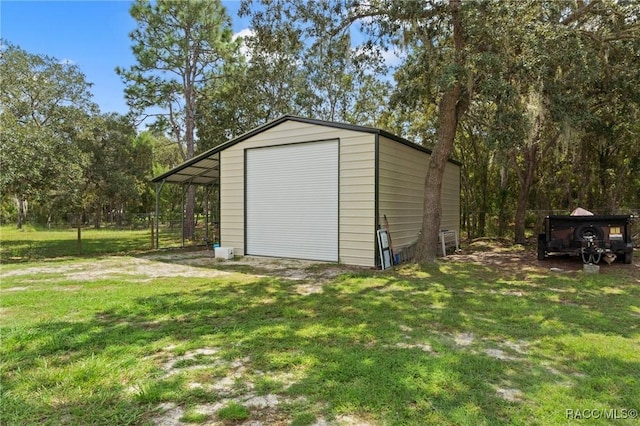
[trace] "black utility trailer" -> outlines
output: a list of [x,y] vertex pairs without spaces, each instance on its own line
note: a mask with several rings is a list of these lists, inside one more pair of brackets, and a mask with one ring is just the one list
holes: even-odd
[[631,232],[631,215],[602,215],[584,216],[554,215],[545,217],[545,232],[540,234],[538,238],[538,259],[543,260],[551,254],[564,254],[580,256],[585,264],[589,263],[598,264],[602,258],[610,264],[618,257],[626,264],[632,264],[633,246]]

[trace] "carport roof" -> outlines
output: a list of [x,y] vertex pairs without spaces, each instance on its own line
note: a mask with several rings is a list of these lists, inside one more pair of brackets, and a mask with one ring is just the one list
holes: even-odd
[[[333,122],[306,118],[295,116],[286,115],[267,123],[211,149],[179,165],[165,173],[153,178],[151,182],[158,183],[162,182],[180,184],[210,185],[219,183],[220,157],[220,152],[227,148],[287,121],[293,121],[362,132],[381,135],[400,143],[431,154],[431,150],[385,131],[381,129],[344,123]],[[450,160],[456,164],[460,163]]]

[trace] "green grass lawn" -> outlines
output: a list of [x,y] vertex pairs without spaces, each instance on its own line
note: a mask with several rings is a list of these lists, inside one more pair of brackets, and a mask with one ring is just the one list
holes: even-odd
[[[75,256],[79,254],[77,228],[48,229],[26,225],[21,229],[16,229],[15,225],[0,226],[0,262],[7,263],[24,262],[39,259],[68,256]],[[83,228],[81,232],[81,242],[80,253],[84,256],[93,256],[114,253],[122,253],[151,249],[151,231],[147,229],[130,230]],[[180,244],[179,234],[174,233],[160,232],[160,247],[174,247]]]
[[308,279],[294,280],[271,274],[256,275],[218,270],[213,259],[196,264],[173,259],[122,256],[117,258],[57,260],[0,266],[1,384],[0,424],[150,424],[172,416],[175,424],[262,422],[266,424],[310,425],[322,420],[332,424],[485,425],[508,424],[568,424],[574,415],[590,416],[589,424],[608,424],[607,416],[617,415],[616,424],[638,424],[631,410],[640,409],[640,279],[637,265],[605,269],[598,275],[585,275],[581,272],[550,272],[545,265],[529,268],[490,266],[451,261],[428,266],[407,266],[388,272],[354,270],[330,279],[322,275],[323,267],[310,267]]

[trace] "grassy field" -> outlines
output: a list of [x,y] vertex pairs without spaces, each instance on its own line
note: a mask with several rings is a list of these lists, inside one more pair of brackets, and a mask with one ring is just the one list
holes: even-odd
[[551,272],[547,263],[513,261],[513,257],[535,259],[535,253],[497,253],[493,262],[445,261],[429,266],[405,266],[389,272],[350,269],[333,265],[293,265],[274,260],[270,267],[213,261],[206,252],[57,260],[0,266],[2,359],[0,424],[234,424],[246,423],[310,425],[314,423],[376,425],[398,424],[425,425],[566,424],[587,416],[590,424],[608,424],[615,415],[617,424],[637,424],[636,410],[640,408],[640,277],[638,264],[606,268],[598,275],[585,275],[572,264],[563,271]]
[[[23,262],[54,257],[75,256],[79,254],[77,229],[71,227],[56,229],[49,229],[27,225],[20,229],[16,229],[15,225],[0,226],[0,262],[5,263]],[[84,256],[93,256],[114,253],[122,253],[145,250],[149,250],[151,246],[151,233],[149,229],[128,230],[83,228],[81,232],[81,242],[80,253]],[[170,233],[162,229],[160,236],[160,247],[174,247],[180,244],[179,230]]]

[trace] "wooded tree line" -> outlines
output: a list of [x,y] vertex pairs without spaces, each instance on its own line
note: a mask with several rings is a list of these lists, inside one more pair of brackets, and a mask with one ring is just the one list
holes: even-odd
[[2,199],[2,221],[15,220],[19,229],[27,215],[38,222],[58,222],[88,214],[95,216],[98,227],[103,213],[140,208],[148,177],[149,145],[136,138],[135,129],[125,117],[109,113],[101,113],[96,105],[91,102],[90,84],[76,65],[65,63],[49,56],[29,53],[3,40],[0,67],[1,80],[0,127],[0,141],[2,146],[0,184]]
[[[90,102],[90,88],[78,69],[35,54],[30,59],[49,60],[48,81],[76,89],[51,103],[56,107],[35,111],[29,96],[41,102],[41,94],[24,95],[43,86],[15,72],[8,53],[23,51],[7,44],[2,53],[3,75],[15,74],[2,82],[3,201],[8,196],[32,202],[77,198],[76,205],[97,208],[118,199],[116,208],[149,209],[153,194],[145,184],[150,176],[281,115],[291,114],[379,127],[432,148],[433,154],[425,185],[425,219],[418,248],[419,261],[434,257],[439,223],[439,197],[444,163],[450,155],[462,161],[462,222],[470,237],[507,234],[524,243],[526,227],[546,212],[567,212],[579,205],[601,213],[628,212],[640,209],[640,3],[602,0],[520,0],[516,1],[404,0],[243,0],[239,13],[252,21],[245,37],[233,37],[230,18],[219,1],[196,2],[136,1],[130,10],[138,26],[130,35],[137,64],[117,70],[127,85],[126,95],[133,112],[128,118],[99,114]],[[144,117],[153,124],[151,133],[135,135],[134,119]],[[122,168],[122,176],[104,182],[105,173],[117,173],[125,157],[136,165]],[[40,161],[70,148],[74,152],[57,161]],[[90,163],[110,155],[121,158],[110,165]],[[195,192],[189,191],[187,215],[195,210]],[[175,189],[164,195],[173,206],[179,194]],[[116,189],[137,188],[136,195],[108,189],[112,183]],[[75,86],[63,80],[77,76]],[[46,66],[33,64],[39,74]],[[41,159],[30,162],[37,151]],[[55,67],[67,68],[58,75]]]

